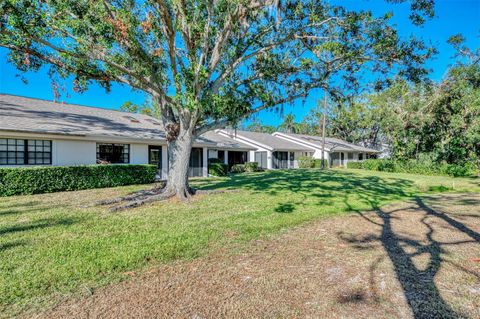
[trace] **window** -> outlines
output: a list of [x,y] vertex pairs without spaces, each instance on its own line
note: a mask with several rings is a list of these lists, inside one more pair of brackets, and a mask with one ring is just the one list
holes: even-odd
[[12,139],[0,139],[0,165],[50,165],[52,161],[52,141],[44,140],[34,140]]
[[265,151],[261,151],[259,152],[255,152],[254,156],[255,162],[257,162],[260,168],[262,168],[266,169],[267,167],[267,152]]
[[129,144],[105,144],[97,143],[97,162],[105,162],[114,164],[121,163],[125,164],[130,162],[129,150],[130,146]]
[[363,160],[363,153],[359,153],[358,156],[358,160],[361,161]]

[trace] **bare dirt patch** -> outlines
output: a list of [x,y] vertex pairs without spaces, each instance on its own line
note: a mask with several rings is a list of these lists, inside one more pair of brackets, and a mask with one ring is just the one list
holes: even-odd
[[62,302],[56,308],[37,316],[48,318],[245,318],[474,318],[480,318],[480,195],[462,194],[450,194],[382,207],[378,211],[324,219],[289,231],[273,239],[254,242],[240,253],[216,252],[207,257],[187,262],[178,262],[156,268],[141,275],[132,274],[131,280],[97,290],[89,297]]

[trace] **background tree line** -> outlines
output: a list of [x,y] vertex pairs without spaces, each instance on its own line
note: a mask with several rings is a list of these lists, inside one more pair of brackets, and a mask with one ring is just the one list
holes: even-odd
[[[443,80],[438,83],[428,82],[413,84],[401,79],[394,79],[388,88],[379,92],[371,93],[330,106],[327,118],[327,136],[340,138],[347,141],[379,149],[388,146],[392,158],[402,160],[412,159],[453,164],[462,164],[467,162],[480,164],[480,57],[479,50],[471,50],[464,46],[462,37],[458,35],[450,38],[449,42],[457,49],[457,62],[448,69]],[[321,111],[314,109],[300,122],[296,122],[292,114],[286,115],[278,127],[266,126],[255,120],[243,128],[253,131],[270,133],[276,131],[302,134],[321,135]]]

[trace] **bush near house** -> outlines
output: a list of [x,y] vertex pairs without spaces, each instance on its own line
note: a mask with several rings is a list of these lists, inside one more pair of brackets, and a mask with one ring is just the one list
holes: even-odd
[[227,175],[228,171],[228,165],[223,163],[213,162],[215,163],[210,163],[208,169],[208,173],[209,175],[218,176],[223,176]]
[[[314,168],[321,168],[322,166],[321,164],[322,160],[320,159],[315,159],[314,162]],[[324,164],[325,164],[324,166],[328,168],[328,160],[324,159]]]
[[231,173],[241,173],[245,172],[245,164],[236,164],[232,166],[230,170]]
[[254,172],[259,171],[258,163],[256,162],[247,162],[245,165],[245,171],[248,172]]
[[0,169],[0,196],[23,195],[30,194],[49,193],[63,191],[111,187],[150,183],[154,182],[157,169],[156,165],[86,165],[88,166],[48,167],[14,168],[4,168]]
[[298,162],[299,168],[314,168],[315,164],[315,160],[310,156],[301,156],[298,158]]
[[443,164],[427,161],[423,161],[409,160],[405,161],[382,159],[371,159],[361,162],[348,162],[346,167],[354,169],[362,169],[375,171],[379,171],[403,173],[410,173],[426,175],[442,175],[458,177],[461,176],[473,176],[478,174],[478,167],[473,163],[469,162],[463,165],[442,163]]
[[[314,159],[313,157],[309,156],[301,156],[298,158],[298,162],[299,168],[321,168],[321,159]],[[325,163],[325,167],[328,167],[328,160],[325,159],[324,161]]]

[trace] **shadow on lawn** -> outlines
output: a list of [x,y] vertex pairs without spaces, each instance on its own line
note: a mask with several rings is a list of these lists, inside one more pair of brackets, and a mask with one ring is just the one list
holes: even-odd
[[[349,172],[343,171],[328,170],[324,171],[317,169],[313,170],[277,170],[264,173],[242,174],[234,175],[230,178],[221,179],[212,181],[203,180],[198,182],[195,186],[205,189],[242,189],[260,193],[265,193],[275,196],[288,191],[301,196],[304,200],[314,198],[318,199],[318,205],[326,205],[345,204],[348,209],[355,209],[348,204],[351,197],[368,205],[373,209],[378,207],[383,201],[413,196],[412,190],[413,182],[405,179],[391,178],[386,179],[376,176],[363,176]],[[304,202],[289,202],[279,204],[274,210],[281,213],[292,212]]]
[[26,223],[20,223],[16,225],[4,227],[0,227],[0,236],[12,233],[28,231],[58,226],[66,226],[71,225],[78,220],[71,218],[47,218],[43,219],[32,222]]
[[[340,234],[341,238],[358,249],[370,249],[375,242],[381,243],[393,265],[397,277],[401,285],[406,299],[415,318],[465,318],[467,317],[454,311],[442,297],[434,281],[436,275],[445,261],[443,257],[446,253],[444,248],[448,245],[459,245],[467,243],[480,243],[480,234],[446,214],[435,210],[427,205],[422,199],[417,197],[415,200],[416,206],[396,210],[376,209],[375,215],[379,221],[375,220],[368,215],[356,212],[365,219],[381,228],[380,235],[373,234],[360,237],[352,236],[346,237]],[[420,225],[426,232],[423,238],[419,239],[412,235],[403,235],[395,231],[392,225],[396,219],[399,224],[403,216],[394,216],[398,211],[402,211],[418,215]],[[455,232],[469,236],[471,240],[465,240],[449,242],[441,242],[434,239],[434,234],[443,229],[438,226],[438,222],[447,222]],[[425,254],[429,257],[427,267],[421,269],[415,265],[413,258]],[[370,270],[373,279],[378,263],[382,260],[376,260]],[[472,272],[464,269],[459,265],[453,265],[465,272]],[[480,277],[478,273],[474,273],[476,277]]]

